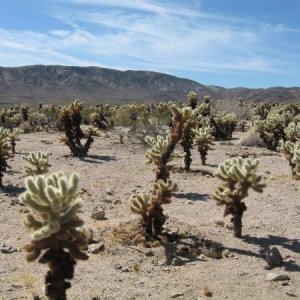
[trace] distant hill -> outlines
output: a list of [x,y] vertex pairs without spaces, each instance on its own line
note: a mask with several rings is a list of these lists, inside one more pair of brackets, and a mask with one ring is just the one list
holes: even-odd
[[197,91],[200,96],[209,95],[214,99],[226,99],[235,100],[241,97],[245,100],[254,101],[282,101],[295,102],[300,100],[300,88],[284,88],[280,87],[265,89],[256,89],[238,88],[228,89],[221,87],[203,85],[194,81],[173,76],[161,73],[145,71],[121,71],[97,67],[51,66],[36,65],[32,66],[16,67],[8,68],[0,67],[0,104],[13,104],[25,102],[29,104],[43,103],[50,102],[58,104],[65,103],[78,98],[90,104],[101,103],[107,103],[118,104],[134,102],[149,102],[173,100],[176,101],[185,101],[187,93],[192,90]]

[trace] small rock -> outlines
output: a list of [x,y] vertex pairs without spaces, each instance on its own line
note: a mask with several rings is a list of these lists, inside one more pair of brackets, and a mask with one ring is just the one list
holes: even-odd
[[152,249],[148,250],[145,252],[145,256],[151,257],[149,256],[154,256],[154,254],[152,250],[150,250]]
[[290,277],[286,274],[280,274],[272,273],[268,273],[266,277],[267,281],[279,281],[290,280]]
[[283,263],[283,259],[277,247],[273,247],[267,251],[266,254],[266,260],[270,266],[277,266]]
[[216,222],[215,220],[215,224],[216,226],[225,227],[225,222],[221,220],[217,220]]
[[117,270],[121,270],[122,268],[123,267],[119,264],[115,264],[114,268]]
[[121,272],[129,272],[129,268],[127,267],[123,267],[121,270]]
[[4,242],[0,248],[1,253],[8,254],[10,254],[18,251],[17,250],[15,247],[10,246],[6,246]]
[[105,245],[102,243],[100,243],[100,244],[93,247],[88,250],[88,252],[93,253],[91,254],[96,254],[104,250],[105,249]]
[[206,178],[210,178],[211,176],[207,174],[205,176]]
[[166,272],[170,272],[170,268],[169,267],[165,267],[161,269]]
[[184,293],[180,292],[175,292],[177,293],[173,293],[170,297],[171,298],[175,298],[179,297],[184,296]]
[[106,194],[109,195],[113,195],[113,191],[111,189],[107,188],[106,189]]
[[180,259],[175,257],[175,258],[172,259],[171,264],[173,266],[181,266],[183,263],[184,262]]
[[91,214],[91,218],[95,220],[104,220],[105,218],[105,211],[103,210],[98,210],[100,211],[96,211]]
[[287,290],[286,294],[291,297],[297,297],[297,295],[291,292],[288,292]]
[[194,202],[190,200],[189,201],[188,199],[187,204],[191,204],[189,205],[194,204]]

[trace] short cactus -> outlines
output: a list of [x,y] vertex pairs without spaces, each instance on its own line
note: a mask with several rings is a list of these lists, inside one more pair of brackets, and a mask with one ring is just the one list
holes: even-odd
[[[83,226],[83,222],[77,215],[78,210],[82,207],[83,203],[82,199],[76,196],[79,179],[78,175],[74,174],[68,179],[61,171],[50,175],[46,177],[42,175],[35,177],[30,177],[25,180],[26,191],[20,195],[20,199],[30,210],[25,219],[25,226],[32,231],[32,239],[30,243],[25,245],[25,250],[28,252],[26,257],[29,262],[35,260],[41,255],[39,262],[44,264],[47,263],[50,269],[47,273],[45,279],[45,294],[48,299],[66,299],[66,290],[72,286],[66,279],[72,279],[74,274],[74,266],[77,260],[85,260],[89,257],[81,250],[88,245],[88,231],[78,229]],[[65,249],[69,250],[66,253]]]
[[167,181],[159,180],[154,183],[154,191],[153,195],[149,195],[145,193],[139,193],[133,194],[129,200],[130,202],[132,212],[142,215],[142,225],[144,229],[144,233],[147,240],[149,240],[152,238],[157,238],[161,233],[163,224],[165,223],[166,217],[163,213],[162,204],[168,204],[171,202],[171,198],[172,192],[177,191],[178,187],[169,178]]
[[9,144],[9,136],[10,132],[9,130],[2,127],[0,127],[0,186],[2,186],[2,182],[3,172],[6,172],[7,168],[11,168],[10,167],[7,162],[8,158],[12,157],[9,151],[11,150],[11,146]]
[[214,142],[214,136],[212,135],[213,131],[211,127],[204,127],[194,131],[195,132],[194,143],[198,150],[200,154],[202,165],[205,165],[206,163],[206,158],[208,150],[211,150],[213,145],[214,145],[213,140]]
[[193,110],[197,108],[197,104],[199,96],[197,95],[199,94],[193,91],[190,91],[187,96],[188,98],[189,105]]
[[49,161],[49,156],[52,154],[49,152],[43,152],[37,151],[39,152],[32,152],[27,156],[25,156],[21,157],[31,165],[27,165],[24,168],[25,176],[32,176],[39,175],[47,173],[52,165]]
[[244,212],[247,209],[243,199],[247,197],[249,188],[251,188],[261,194],[266,184],[261,183],[262,177],[256,174],[259,164],[259,160],[248,159],[244,159],[240,157],[235,157],[225,161],[225,162],[219,165],[218,170],[215,175],[223,181],[223,184],[218,187],[213,193],[213,197],[217,202],[218,205],[225,205],[224,217],[231,213],[232,216],[231,221],[233,224],[234,236],[240,238],[242,235],[242,217]]
[[9,137],[11,146],[12,154],[13,154],[17,153],[15,151],[16,141],[20,141],[20,136],[19,138],[20,133],[24,132],[23,131],[17,128],[15,128],[10,132]]

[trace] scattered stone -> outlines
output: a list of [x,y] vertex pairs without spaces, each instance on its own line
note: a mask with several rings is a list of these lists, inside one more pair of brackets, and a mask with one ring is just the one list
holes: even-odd
[[287,290],[286,294],[291,297],[297,297],[297,295],[291,292],[288,292]]
[[266,172],[265,170],[265,174],[271,174],[271,172],[267,170]]
[[113,191],[111,189],[107,188],[106,189],[106,194],[109,195],[113,195]]
[[169,267],[165,267],[161,269],[166,272],[170,272],[170,268]]
[[175,258],[172,259],[171,264],[173,266],[181,266],[183,263],[184,262],[180,259],[175,257]]
[[89,253],[96,254],[104,250],[105,249],[105,245],[103,243],[99,243],[101,244],[94,246],[88,250]]
[[149,256],[154,256],[154,254],[152,250],[150,249],[146,251],[145,250],[145,254],[144,252],[145,256],[151,257]]
[[217,220],[216,222],[215,220],[215,224],[216,226],[225,227],[225,222],[221,220]]
[[105,218],[105,211],[103,210],[98,210],[100,211],[95,211],[91,214],[91,218],[95,220],[104,220]]
[[189,201],[188,199],[187,204],[191,204],[189,205],[194,204],[194,202],[190,200]]
[[203,248],[200,248],[201,253],[207,257],[214,258],[214,259],[218,259],[222,257],[223,256],[219,253],[215,251]]
[[184,296],[184,293],[180,292],[175,292],[177,293],[173,293],[170,297],[171,298],[175,298],[179,297]]
[[18,251],[17,250],[15,247],[10,246],[6,246],[4,242],[0,248],[1,253],[8,254],[10,254]]
[[114,268],[117,270],[121,270],[122,268],[123,267],[119,264],[115,264]]
[[121,270],[121,272],[129,272],[129,268],[127,267],[123,267]]
[[267,281],[279,281],[290,280],[290,277],[286,274],[280,274],[272,273],[268,273],[266,277]]
[[266,254],[266,260],[270,266],[277,266],[282,264],[283,260],[283,259],[277,247],[273,247],[267,251]]
[[206,178],[210,178],[211,176],[207,174],[205,176]]

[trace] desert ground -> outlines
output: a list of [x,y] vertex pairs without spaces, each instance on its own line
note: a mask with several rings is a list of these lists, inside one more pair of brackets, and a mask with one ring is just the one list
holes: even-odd
[[[68,299],[123,299],[151,299],[155,300],[174,299],[205,299],[210,296],[214,299],[258,299],[267,300],[300,299],[300,217],[299,182],[292,179],[288,162],[278,153],[261,148],[240,146],[237,141],[244,133],[235,133],[233,141],[215,142],[214,150],[208,151],[207,166],[201,166],[199,154],[194,148],[192,170],[189,174],[181,171],[182,159],[178,158],[174,162],[175,169],[170,178],[179,185],[179,191],[175,193],[172,203],[163,207],[169,217],[164,229],[172,236],[178,236],[172,240],[163,240],[159,246],[150,249],[134,242],[130,237],[139,222],[139,216],[132,213],[129,208],[128,199],[134,191],[150,191],[154,174],[150,165],[144,163],[145,146],[133,138],[126,137],[123,145],[119,141],[120,128],[114,128],[97,138],[86,158],[81,160],[70,155],[68,148],[57,140],[63,133],[55,132],[22,134],[16,148],[17,153],[9,162],[12,168],[3,178],[4,187],[0,192],[0,242],[3,249],[13,249],[12,253],[0,253],[0,298],[4,300],[43,298],[43,279],[48,267],[37,262],[28,263],[25,259],[25,252],[21,247],[31,239],[29,233],[22,224],[27,209],[17,199],[24,190],[23,167],[26,162],[21,157],[32,151],[51,151],[52,171],[62,170],[69,175],[76,171],[80,176],[80,193],[85,202],[80,216],[94,232],[93,243],[89,245],[90,260],[77,262],[72,288],[68,290]],[[240,155],[260,158],[259,172],[267,185],[262,195],[251,190],[245,202],[248,208],[243,217],[243,239],[233,238],[230,217],[223,218],[224,207],[217,206],[211,195],[221,181],[213,175],[219,164],[231,155]],[[265,259],[265,252],[274,245],[278,248],[283,258],[283,263],[277,267],[270,267]],[[287,275],[287,280],[269,281],[267,276],[271,273]],[[105,220],[95,220],[91,218],[92,212],[105,210]],[[224,258],[219,254],[226,249],[230,252]],[[204,288],[208,288],[212,295],[204,295]]]

